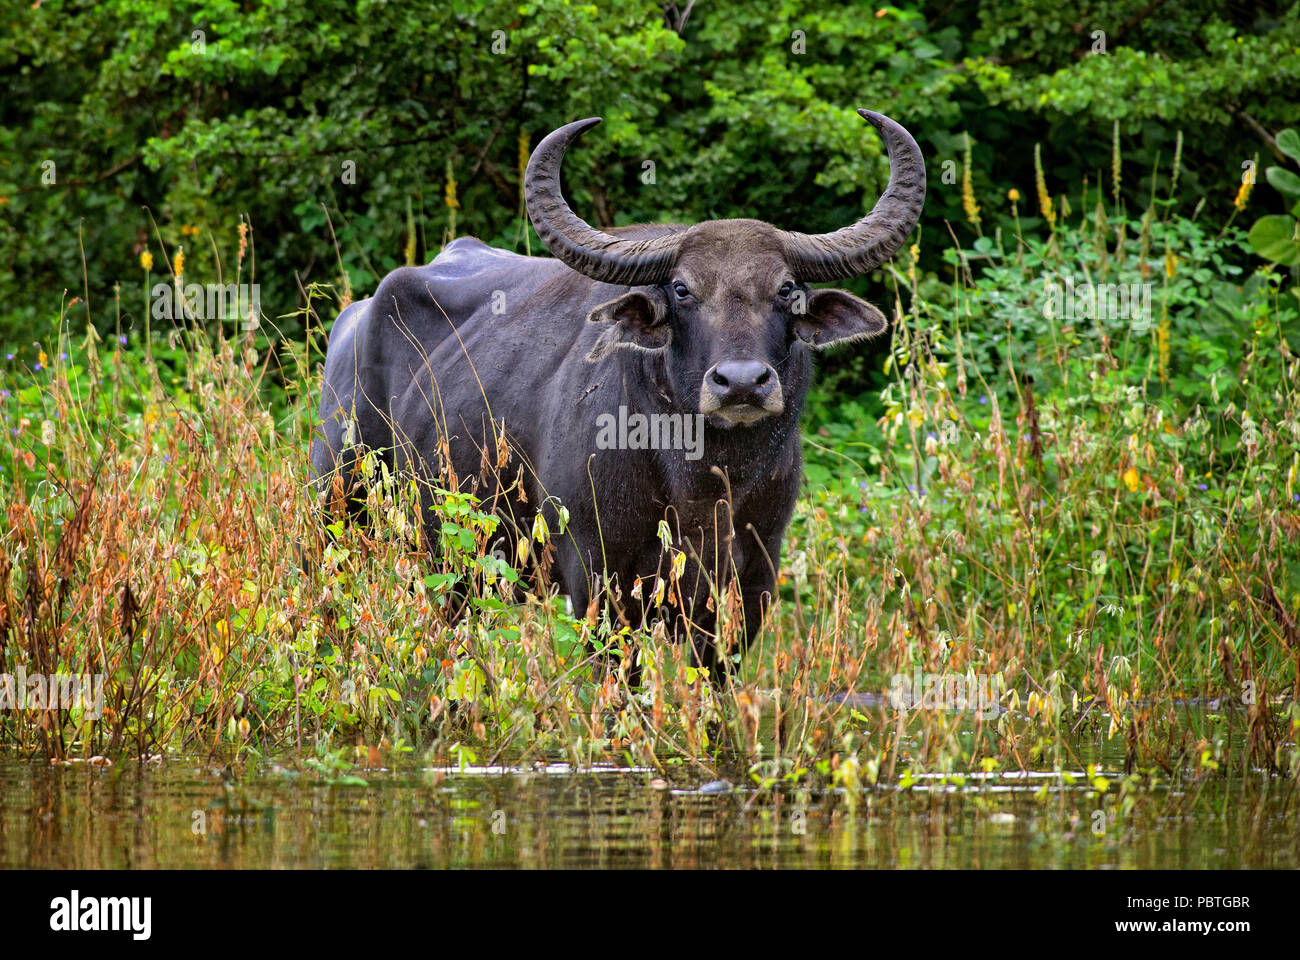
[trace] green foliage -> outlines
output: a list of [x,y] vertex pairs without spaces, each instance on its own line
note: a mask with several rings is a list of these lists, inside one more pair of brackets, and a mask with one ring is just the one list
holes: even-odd
[[[887,171],[879,142],[852,112],[861,105],[884,109],[916,133],[931,160],[931,192],[922,230],[946,235],[945,221],[962,221],[961,194],[943,174],[972,135],[974,186],[995,196],[1030,183],[1033,142],[1041,141],[1057,163],[1048,171],[1053,191],[1110,166],[1098,134],[1119,120],[1124,159],[1149,171],[1171,156],[1178,130],[1186,131],[1178,191],[1206,201],[1209,215],[1226,214],[1242,159],[1223,154],[1225,136],[1247,144],[1296,115],[1300,7],[1285,2],[1227,11],[1209,1],[1157,7],[1140,1],[1087,3],[1065,18],[1055,3],[882,6],[796,0],[690,5],[624,0],[594,5],[558,0],[474,0],[418,5],[361,0],[325,0],[305,6],[281,0],[116,0],[95,4],[49,0],[10,10],[0,44],[0,74],[6,87],[0,135],[0,341],[24,345],[45,334],[71,298],[77,325],[92,316],[106,335],[119,297],[133,335],[147,251],[165,280],[182,246],[187,270],[213,277],[236,266],[260,285],[271,335],[300,336],[307,287],[328,284],[336,298],[366,294],[393,266],[430,259],[452,233],[471,233],[507,249],[538,249],[519,205],[520,157],[542,133],[578,116],[603,115],[607,123],[575,152],[568,167],[575,205],[598,224],[753,216],[806,232],[833,229],[856,218],[882,188]],[[1157,186],[1153,179],[1130,188],[1140,203]],[[245,215],[253,227],[245,250],[237,230]],[[1001,211],[983,229],[1010,228]]]
[[[1290,170],[1270,165],[1271,194],[1240,183],[1242,167],[1295,112],[1296,6],[1224,12],[1209,4],[1094,3],[1066,22],[1049,4],[884,8],[794,2],[682,8],[638,2],[396,4],[114,0],[92,8],[56,0],[14,12],[0,54],[8,90],[0,133],[0,317],[15,351],[3,363],[2,661],[108,676],[104,716],[5,711],[3,739],[43,750],[318,746],[311,768],[328,784],[356,784],[344,742],[427,745],[434,758],[467,766],[505,756],[568,755],[657,765],[726,758],[772,788],[814,778],[856,794],[886,777],[911,787],[921,771],[1064,765],[1120,742],[1132,761],[1198,776],[1269,766],[1300,774],[1291,709],[1299,613],[1300,313],[1287,231],[1298,211],[1270,205],[1247,237],[1232,224],[1248,203],[1293,202]],[[321,520],[303,474],[321,337],[336,301],[366,294],[391,267],[431,257],[448,236],[470,231],[506,249],[538,249],[521,216],[520,165],[540,133],[581,115],[607,119],[571,158],[573,202],[599,223],[754,215],[810,232],[846,224],[875,199],[888,170],[878,142],[851,110],[882,106],[916,132],[931,159],[931,197],[916,241],[874,276],[857,280],[896,321],[882,353],[845,350],[824,364],[808,405],[807,488],[791,528],[772,617],[734,685],[715,690],[680,644],[598,609],[569,612],[543,589],[549,531],[543,522],[515,558],[492,554],[497,518],[451,483],[423,491],[368,459],[370,526]],[[1002,713],[994,724],[835,700],[916,668],[994,677]],[[153,282],[260,282],[267,323],[246,329],[235,316],[157,322],[148,302]],[[1073,309],[1054,294],[1065,285],[1149,293],[1138,314]],[[1244,708],[1224,716],[1173,717],[1183,697],[1222,697]],[[628,588],[673,597],[672,573]],[[722,594],[713,598],[724,636],[737,628]],[[1282,129],[1277,150],[1296,160],[1297,136]],[[1228,134],[1251,146],[1236,157],[1221,146]]]
[[[1237,685],[1251,704],[1259,690],[1289,688],[1300,612],[1300,551],[1280,530],[1300,530],[1300,364],[1291,345],[1300,341],[1300,302],[1273,267],[1247,274],[1232,263],[1247,246],[1240,230],[1211,228],[1153,205],[1137,220],[1111,210],[1094,193],[1086,215],[1064,219],[1049,233],[1002,235],[943,252],[958,279],[947,289],[911,271],[896,278],[906,292],[884,366],[883,414],[864,426],[858,400],[826,401],[827,437],[850,437],[829,450],[816,435],[808,443],[810,495],[801,505],[789,538],[787,598],[804,610],[822,609],[836,577],[867,593],[882,579],[886,586],[877,617],[890,626],[890,657],[868,688],[884,686],[892,670],[1026,672],[1034,692],[1030,712],[1097,700],[1113,712],[1139,702],[1162,705]],[[1109,311],[1101,290],[1145,288],[1149,307]],[[855,497],[843,496],[844,456],[860,461]],[[1014,634],[1027,645],[1014,651],[1000,640]],[[1045,756],[1059,756],[1060,744],[1039,743]]]
[[[1295,203],[1288,215],[1271,215],[1260,218],[1252,228],[1248,236],[1249,244],[1260,256],[1284,266],[1294,267],[1300,264],[1300,176],[1282,166],[1269,166],[1265,171],[1268,182],[1287,198],[1287,202]],[[1276,138],[1277,149],[1300,166],[1300,134],[1290,127],[1279,132]]]

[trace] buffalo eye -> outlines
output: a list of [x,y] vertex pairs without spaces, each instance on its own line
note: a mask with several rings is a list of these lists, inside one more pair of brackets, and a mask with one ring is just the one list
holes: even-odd
[[791,280],[786,280],[778,290],[778,296],[782,299],[789,299],[795,290],[796,284]]
[[673,284],[673,290],[678,299],[686,299],[689,295],[690,291],[682,281],[675,281]]

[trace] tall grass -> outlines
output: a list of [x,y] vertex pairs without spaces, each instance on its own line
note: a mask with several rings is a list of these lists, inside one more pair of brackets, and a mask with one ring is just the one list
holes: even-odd
[[[658,626],[621,624],[604,606],[566,614],[562,598],[519,591],[517,570],[545,562],[548,531],[536,531],[527,556],[504,559],[489,552],[499,521],[449,483],[433,499],[442,525],[436,551],[419,544],[411,483],[369,460],[371,526],[341,523],[310,494],[305,473],[320,344],[269,344],[255,333],[201,327],[155,332],[150,351],[67,329],[13,360],[4,375],[4,530],[0,537],[0,672],[105,674],[103,717],[77,709],[0,711],[0,741],[53,757],[125,752],[320,751],[324,745],[421,750],[443,762],[553,757],[741,769],[765,786],[816,781],[856,791],[880,780],[909,784],[914,774],[1037,768],[1075,770],[1099,760],[1122,761],[1132,774],[1207,777],[1265,767],[1300,776],[1298,676],[1300,367],[1287,341],[1300,333],[1300,312],[1283,276],[1233,267],[1240,235],[1212,233],[1156,201],[1135,221],[1085,188],[1086,216],[1060,212],[947,250],[948,279],[921,274],[913,247],[888,277],[896,322],[884,361],[890,383],[878,397],[821,398],[834,423],[809,437],[809,483],[787,538],[779,595],[765,630],[732,681],[718,688]],[[1068,318],[1042,308],[1048,274],[1084,282],[1153,284],[1151,320]],[[899,674],[989,678],[998,712],[900,707],[884,695]],[[738,628],[727,593],[716,596],[724,642]],[[628,687],[634,659],[643,683]]]

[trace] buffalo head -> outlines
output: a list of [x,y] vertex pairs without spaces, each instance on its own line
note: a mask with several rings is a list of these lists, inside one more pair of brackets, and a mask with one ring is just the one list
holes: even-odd
[[873,336],[887,329],[887,320],[878,309],[844,290],[810,289],[807,284],[854,277],[874,269],[902,246],[918,220],[927,188],[924,161],[916,142],[901,125],[875,112],[859,110],[885,140],[891,168],[890,183],[872,210],[859,221],[830,234],[810,235],[785,231],[760,221],[743,219],[710,221],[641,239],[617,236],[591,227],[569,209],[560,192],[560,169],[565,150],[574,139],[601,121],[597,117],[570,123],[550,133],[535,150],[526,169],[525,191],[528,214],[547,249],[571,268],[595,280],[635,288],[593,310],[588,320],[609,325],[588,358],[595,361],[620,348],[660,351],[681,403],[698,402],[698,411],[723,428],[749,424],[783,411],[787,401],[780,372],[785,358],[800,345],[817,348]]

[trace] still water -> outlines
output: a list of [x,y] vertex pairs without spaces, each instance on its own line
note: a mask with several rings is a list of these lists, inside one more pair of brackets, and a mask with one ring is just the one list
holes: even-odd
[[1126,816],[1101,816],[1080,770],[1074,787],[1052,772],[966,778],[964,786],[924,777],[904,791],[884,784],[853,805],[838,791],[779,795],[756,792],[739,772],[729,775],[735,786],[683,771],[665,781],[657,771],[615,767],[574,768],[562,763],[509,768],[377,768],[352,771],[359,782],[331,784],[291,760],[230,768],[204,759],[129,760],[110,767],[54,766],[0,754],[0,868],[442,868],[446,867],[661,868],[1300,868],[1295,790],[1285,781],[1262,773],[1246,781],[1214,779],[1143,790]]

